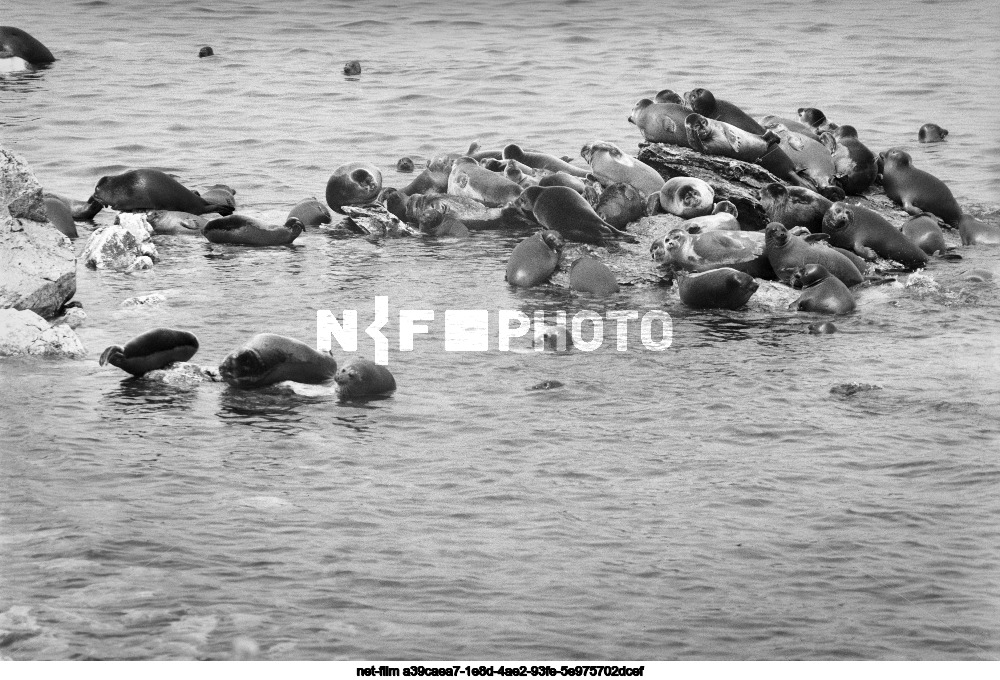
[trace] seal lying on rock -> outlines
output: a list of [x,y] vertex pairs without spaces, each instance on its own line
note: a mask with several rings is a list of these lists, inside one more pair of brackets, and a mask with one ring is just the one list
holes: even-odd
[[714,231],[740,231],[741,227],[738,221],[738,210],[734,204],[729,201],[721,201],[715,204],[712,214],[700,216],[686,220],[677,227],[693,234]]
[[764,235],[760,232],[749,232],[711,231],[703,233],[691,234],[680,229],[673,229],[661,239],[653,241],[650,247],[651,258],[658,263],[662,275],[670,277],[679,272],[699,272],[726,267],[747,273],[756,278],[774,280],[776,276],[764,252]]
[[515,144],[510,144],[503,148],[503,160],[512,159],[536,169],[542,169],[554,172],[564,172],[579,177],[585,177],[589,174],[588,170],[573,165],[561,159],[551,155],[538,152],[527,151]]
[[787,281],[796,270],[809,264],[820,264],[850,288],[865,281],[863,275],[848,257],[822,243],[810,243],[798,236],[791,234],[782,224],[775,222],[767,225],[764,233],[765,241],[765,253],[774,271],[780,279]]
[[878,213],[863,206],[835,202],[824,216],[823,231],[830,236],[830,241],[833,245],[853,252],[867,260],[873,260],[880,256],[900,263],[905,267],[912,269],[923,267],[927,262],[927,255],[918,247]]
[[156,328],[134,338],[123,346],[111,346],[105,349],[98,362],[101,366],[108,364],[120,368],[136,377],[175,362],[186,362],[197,352],[199,345],[197,338],[190,332],[166,328]]
[[146,213],[146,218],[157,234],[187,234],[202,235],[202,229],[211,220],[207,217],[179,211],[155,210]]
[[474,199],[489,207],[499,207],[516,200],[522,191],[522,187],[501,174],[486,169],[473,159],[469,157],[463,157],[454,161],[448,180],[447,193],[456,196],[462,196]]
[[845,284],[819,264],[809,264],[793,273],[790,284],[794,287],[803,289],[801,296],[789,306],[789,310],[828,314],[845,314],[854,311],[856,304],[854,297]]
[[913,166],[911,156],[900,148],[894,148],[882,153],[883,166],[882,175],[886,195],[911,215],[918,215],[924,212],[932,213],[957,229],[962,216],[962,211],[952,193],[945,183],[931,174]]
[[285,381],[312,384],[321,384],[334,379],[337,371],[337,362],[330,353],[319,352],[298,340],[270,333],[263,333],[255,336],[240,348],[227,355],[219,366],[220,375],[230,385],[237,388],[258,388]]
[[658,194],[657,199],[660,207],[666,212],[685,219],[712,214],[714,207],[714,189],[704,180],[692,177],[674,177],[665,182]]
[[813,233],[821,233],[823,217],[833,202],[817,193],[802,187],[788,187],[779,183],[771,183],[763,187],[759,193],[760,200],[769,221],[781,223],[788,229],[798,226],[803,226]]
[[690,147],[685,124],[685,120],[693,111],[680,102],[674,103],[673,101],[655,102],[649,99],[641,99],[634,106],[628,121],[636,125],[647,142],[666,143],[684,147]]
[[234,211],[230,205],[211,204],[162,171],[150,169],[137,169],[113,176],[105,176],[99,180],[89,201],[97,201],[103,205],[122,212],[143,212],[160,209],[181,211],[197,215],[214,212],[227,216]]
[[824,132],[821,136],[821,140],[831,154],[835,168],[834,180],[847,194],[860,195],[874,182],[878,174],[877,157],[859,140],[857,131],[853,126],[844,125],[832,132]]
[[294,217],[289,218],[284,225],[267,225],[255,219],[240,215],[231,216],[212,220],[204,225],[202,232],[209,241],[214,243],[257,246],[277,246],[290,244],[303,232],[304,226],[300,220]]
[[581,155],[591,167],[593,174],[602,185],[609,186],[618,183],[628,184],[637,189],[643,196],[657,192],[663,187],[665,180],[655,169],[636,159],[623,153],[621,149],[613,144],[600,141],[594,141],[582,147]]

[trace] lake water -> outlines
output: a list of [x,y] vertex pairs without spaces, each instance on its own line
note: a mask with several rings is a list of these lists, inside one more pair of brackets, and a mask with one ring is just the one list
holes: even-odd
[[[475,234],[465,242],[400,239],[377,243],[312,229],[287,248],[251,249],[213,245],[199,238],[156,237],[162,260],[152,270],[131,275],[77,268],[88,360],[4,360],[0,371],[0,654],[15,659],[229,659],[237,647],[265,659],[992,659],[1000,658],[1000,307],[997,283],[965,283],[959,274],[975,267],[1000,275],[1000,248],[960,248],[961,263],[933,261],[923,274],[858,293],[859,308],[832,337],[807,335],[810,318],[756,304],[738,312],[693,312],[670,290],[637,285],[599,302],[553,286],[514,291],[502,279],[517,234]],[[1000,17],[993,2],[766,3],[594,2],[135,2],[51,0],[5,6],[0,23],[24,28],[51,49],[59,61],[38,73],[0,75],[0,144],[26,159],[45,189],[83,199],[101,176],[139,167],[160,167],[194,188],[222,182],[236,188],[239,211],[277,223],[300,198],[322,195],[333,168],[360,159],[379,165],[389,186],[408,183],[395,161],[512,142],[575,158],[584,143],[603,138],[634,154],[641,136],[625,119],[638,98],[703,86],[757,114],[793,116],[799,106],[820,106],[834,122],[853,124],[873,151],[903,145],[918,166],[945,180],[967,211],[995,221],[1000,204],[997,45]],[[195,362],[211,367],[255,333],[269,331],[315,343],[317,310],[358,309],[363,326],[373,317],[376,296],[389,296],[390,318],[400,309],[435,309],[435,320],[412,352],[389,353],[399,390],[390,400],[344,405],[322,386],[239,393],[219,384],[178,387],[144,384],[96,361],[102,350],[158,325],[188,329],[201,339]],[[665,309],[673,318],[673,344],[665,353],[644,350],[633,326],[629,352],[618,352],[610,339],[597,351],[444,352],[445,309],[607,311]],[[917,129],[929,121],[951,130],[944,144],[918,145]],[[165,296],[159,307],[125,308],[122,300],[151,292]],[[342,66],[359,59],[362,75],[345,78]],[[197,59],[200,46],[213,45],[217,57]],[[530,390],[545,380],[562,382],[558,389]],[[92,227],[81,225],[80,252]]]

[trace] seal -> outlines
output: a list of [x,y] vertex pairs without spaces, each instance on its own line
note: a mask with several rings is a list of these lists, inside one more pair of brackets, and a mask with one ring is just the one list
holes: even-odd
[[949,131],[933,123],[926,123],[918,130],[918,141],[921,143],[932,143],[945,141]]
[[524,172],[523,168],[527,166],[518,163],[512,159],[506,161],[503,172],[506,178],[524,188],[538,185],[538,180],[534,175],[534,170],[529,168],[530,174]]
[[991,225],[969,215],[964,215],[959,224],[959,230],[961,241],[963,245],[1000,245],[1000,226]]
[[772,115],[768,115],[761,118],[759,122],[762,127],[766,129],[775,129],[782,125],[791,131],[803,134],[820,142],[820,136],[809,126],[801,122],[785,118]]
[[705,117],[721,121],[756,135],[763,135],[766,129],[736,105],[723,99],[718,99],[708,90],[704,88],[696,88],[684,94],[685,101],[691,110]]
[[211,204],[162,171],[150,169],[130,170],[118,175],[102,177],[98,182],[89,202],[98,201],[101,205],[123,212],[145,212],[153,210],[176,210],[198,215],[214,212],[224,215],[230,215],[234,209],[228,205]]
[[337,362],[330,352],[318,352],[308,345],[292,338],[270,333],[261,333],[253,337],[241,347],[227,355],[219,366],[219,374],[230,386],[243,389],[263,387],[285,381],[309,384],[322,384],[334,379],[337,371]]
[[809,107],[804,107],[797,110],[800,121],[810,127],[818,133],[835,130],[838,126],[829,121],[823,112],[817,108]]
[[72,213],[68,205],[57,197],[46,195],[42,197],[44,202],[47,220],[61,233],[70,238],[77,238],[78,234]]
[[943,254],[947,252],[947,248],[944,237],[937,218],[927,214],[914,217],[902,225],[901,230],[903,234],[928,255]]
[[507,160],[512,159],[536,169],[542,169],[557,172],[561,171],[579,177],[585,177],[589,174],[588,170],[573,165],[557,157],[548,154],[527,151],[515,144],[509,144],[502,150],[502,159]]
[[175,362],[186,362],[197,352],[199,345],[197,338],[191,332],[167,328],[156,328],[138,335],[123,346],[110,346],[104,350],[99,360],[101,366],[109,364],[135,376],[140,376],[148,372],[156,370]]
[[355,162],[342,165],[336,169],[329,179],[326,188],[325,198],[330,208],[339,213],[344,213],[342,207],[346,205],[362,205],[374,202],[382,188],[382,175],[380,170],[370,163],[362,162]]
[[801,287],[803,291],[799,298],[789,306],[789,310],[836,315],[849,313],[855,310],[856,304],[853,294],[841,280],[834,276],[824,267],[818,264],[809,264],[795,271],[791,279],[791,285],[796,288]]
[[908,269],[917,269],[925,266],[927,262],[927,255],[895,227],[876,212],[863,206],[836,201],[826,213],[823,220],[823,231],[830,236],[831,244],[852,252],[867,260],[873,260],[880,256],[898,262]]
[[82,201],[68,198],[61,195],[48,192],[45,192],[43,196],[47,199],[49,198],[56,199],[64,203],[70,212],[74,221],[87,221],[91,220],[104,208],[100,202],[91,200],[87,201]]
[[330,224],[332,219],[330,213],[326,206],[313,196],[302,200],[291,209],[286,221],[296,217],[306,228],[311,227],[317,227],[322,224]]
[[740,231],[741,227],[738,221],[738,210],[734,204],[729,201],[721,201],[715,204],[712,214],[688,219],[681,223],[678,228],[686,231],[691,234],[704,233],[711,231]]
[[199,192],[195,192],[208,202],[212,204],[223,205],[227,205],[235,209],[236,205],[235,196],[236,191],[227,185],[217,184]]
[[507,265],[505,279],[510,285],[521,287],[532,287],[548,280],[558,267],[564,242],[558,231],[546,230],[537,233],[521,241],[512,252]]
[[701,272],[726,267],[747,273],[756,278],[773,280],[777,278],[764,251],[764,235],[760,232],[744,232],[716,231],[694,234],[675,228],[661,238],[653,241],[650,247],[651,258],[658,263],[661,274],[670,279],[679,272]]
[[950,225],[957,228],[962,218],[962,211],[952,193],[945,183],[931,174],[913,166],[911,156],[900,148],[892,148],[882,154],[882,176],[886,195],[911,215],[918,215],[925,212],[933,213]]
[[210,46],[204,46],[200,48],[198,55],[199,58],[203,58],[207,57],[214,56],[214,49]]
[[685,125],[685,119],[693,112],[681,103],[665,102],[655,102],[649,99],[640,99],[634,106],[628,121],[637,126],[646,141],[656,143],[667,143],[690,148]]
[[598,215],[584,197],[568,187],[529,187],[522,192],[515,205],[527,215],[529,214],[546,229],[558,231],[565,239],[580,242],[601,245],[609,238],[618,238],[635,242],[635,237],[609,224]]
[[765,243],[764,251],[774,271],[781,280],[788,281],[796,270],[809,264],[819,264],[850,288],[864,282],[864,277],[855,264],[845,255],[822,243],[810,243],[801,237],[791,234],[782,223],[772,222],[766,228],[764,233]]
[[846,194],[860,195],[873,184],[879,172],[877,157],[859,140],[857,131],[853,126],[844,125],[833,131],[821,133],[821,141],[831,154],[835,166],[834,182],[843,189]]
[[403,221],[420,224],[421,216],[428,210],[446,211],[450,216],[464,224],[469,230],[491,230],[513,228],[525,229],[536,226],[536,222],[523,214],[521,210],[513,205],[509,205],[497,208],[488,208],[481,202],[470,198],[445,194],[417,194],[406,199],[404,215],[399,216]]
[[49,64],[55,61],[55,57],[40,41],[21,29],[9,26],[0,26],[0,59],[7,59],[18,58],[32,66],[41,66]]
[[654,97],[654,103],[670,103],[679,104],[687,108],[684,100],[682,96],[676,92],[670,89],[662,89]]
[[451,214],[450,208],[446,205],[438,209],[431,208],[426,210],[419,216],[418,223],[421,232],[429,235],[441,237],[447,236],[459,238],[465,238],[469,236],[469,230],[467,226]]
[[203,226],[202,233],[211,243],[256,246],[277,246],[290,244],[304,231],[304,225],[298,218],[290,217],[283,226],[276,225],[270,226],[252,218],[240,215],[232,215],[227,217],[211,220]]
[[798,226],[805,226],[811,233],[822,233],[822,218],[833,202],[817,193],[802,187],[788,187],[779,183],[771,183],[763,187],[759,192],[759,199],[769,221],[781,223],[788,229]]
[[627,225],[647,215],[647,202],[634,186],[622,183],[609,185],[600,195],[594,208],[599,217],[615,228],[624,230]]
[[485,169],[471,157],[463,157],[454,161],[448,181],[447,190],[448,194],[476,199],[488,207],[499,207],[514,201],[520,196],[522,189],[517,183],[511,181],[501,174]]
[[772,131],[779,139],[779,147],[790,159],[797,173],[807,178],[819,193],[833,200],[844,199],[844,192],[836,182],[834,178],[837,172],[834,160],[828,148],[824,144],[804,135],[790,131],[786,128],[778,127]]
[[714,189],[704,180],[692,177],[675,177],[666,181],[660,190],[658,196],[659,205],[664,211],[685,219],[712,214],[714,207]]
[[760,285],[751,275],[728,267],[724,267],[701,273],[687,275],[680,278],[678,285],[680,299],[685,305],[697,309],[727,309],[734,310],[744,306]]
[[585,193],[587,186],[586,182],[582,178],[563,172],[554,172],[556,173],[547,174],[540,178],[538,185],[542,187],[561,186],[565,186],[571,188],[581,194]]
[[361,399],[388,396],[396,390],[396,383],[394,377],[387,368],[372,361],[361,357],[350,358],[337,372],[334,379],[338,387],[338,397],[342,400]]
[[589,255],[584,255],[573,262],[570,268],[570,289],[579,292],[587,293],[597,296],[605,297],[619,292],[619,286],[613,273],[603,262]]
[[155,210],[146,213],[146,218],[157,234],[180,235],[178,234],[202,235],[202,229],[210,220],[206,217],[180,211]]
[[601,141],[595,141],[582,146],[581,155],[591,167],[593,174],[602,185],[606,186],[621,183],[633,186],[644,196],[660,191],[665,182],[661,174],[650,166],[635,158],[625,155],[619,147],[613,144]]
[[397,160],[396,168],[398,172],[405,173],[410,173],[414,171],[415,165],[413,161],[410,157],[404,156]]
[[349,76],[355,76],[361,74],[361,66],[359,60],[352,60],[347,62],[343,68],[344,75]]

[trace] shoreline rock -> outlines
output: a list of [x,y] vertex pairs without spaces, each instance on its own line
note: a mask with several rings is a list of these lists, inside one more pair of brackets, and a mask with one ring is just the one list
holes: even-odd
[[75,358],[84,358],[87,353],[80,339],[68,324],[52,325],[32,310],[0,309],[0,357],[20,356],[24,355]]
[[83,250],[82,257],[86,266],[97,269],[109,269],[129,272],[152,267],[154,261],[159,257],[151,238],[154,231],[144,215],[120,212],[114,224],[102,226],[92,233]]

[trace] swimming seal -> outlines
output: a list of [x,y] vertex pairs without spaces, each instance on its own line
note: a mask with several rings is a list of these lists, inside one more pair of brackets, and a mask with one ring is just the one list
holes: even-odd
[[401,157],[397,162],[396,167],[398,172],[407,173],[413,172],[415,168],[413,160],[409,157]]
[[685,101],[691,110],[703,116],[724,122],[751,133],[761,135],[765,134],[765,129],[755,120],[747,114],[738,106],[726,100],[718,99],[708,90],[704,88],[696,88],[684,94]]
[[984,222],[969,215],[964,215],[959,224],[959,231],[961,239],[963,245],[1000,245],[1000,226],[992,225]]
[[822,218],[833,202],[817,193],[803,187],[788,187],[779,183],[771,183],[763,187],[759,192],[759,199],[769,221],[782,223],[788,229],[798,226],[805,226],[813,233],[822,233]]
[[910,269],[915,269],[925,266],[927,262],[927,255],[890,223],[874,211],[859,205],[850,205],[843,202],[835,202],[827,212],[823,221],[823,231],[830,236],[831,244],[853,252],[867,260],[872,260],[881,257],[893,260]]
[[314,197],[310,197],[302,200],[293,207],[286,219],[296,218],[307,228],[331,223],[331,215],[327,207]]
[[155,210],[146,213],[146,218],[157,234],[165,234],[174,235],[183,234],[202,235],[202,229],[210,220],[205,217],[180,211]]
[[579,292],[583,292],[602,297],[614,294],[619,292],[619,286],[613,273],[603,262],[589,255],[584,255],[573,262],[570,268],[570,289]]
[[931,143],[944,141],[948,134],[948,130],[932,123],[922,125],[918,132],[918,141],[921,143]]
[[69,238],[77,238],[78,234],[76,228],[73,216],[68,205],[57,197],[45,195],[43,199],[45,207],[47,219],[56,229]]
[[817,335],[822,334],[832,334],[838,331],[837,327],[831,322],[825,321],[823,322],[817,322],[809,325],[808,329],[808,333]]
[[512,252],[507,265],[505,279],[510,285],[521,287],[532,287],[548,280],[558,267],[564,242],[562,236],[556,230],[546,230],[537,233],[521,241]]
[[931,174],[913,166],[911,156],[900,148],[893,148],[883,153],[883,184],[887,196],[911,215],[918,215],[924,212],[932,213],[957,229],[962,216],[962,211],[952,193],[945,183]]
[[198,55],[200,59],[201,58],[209,57],[214,55],[214,49],[210,46],[203,46],[199,51]]
[[105,349],[99,360],[100,365],[110,364],[136,376],[140,376],[147,372],[159,369],[171,363],[188,361],[197,352],[199,345],[197,338],[190,332],[166,328],[157,328],[138,335],[123,346],[111,346]]
[[714,207],[714,189],[706,181],[692,177],[675,177],[666,181],[659,192],[658,199],[660,207],[666,212],[686,219],[711,214]]
[[791,234],[782,223],[773,222],[767,225],[764,233],[765,243],[764,251],[774,271],[781,280],[788,281],[796,270],[809,264],[819,264],[849,287],[862,283],[864,278],[860,270],[847,256],[824,244],[808,242],[801,237]]
[[19,58],[33,66],[50,64],[55,61],[55,57],[42,43],[26,32],[19,28],[8,26],[0,26],[0,58]]
[[257,246],[277,246],[291,244],[302,232],[305,226],[298,218],[290,217],[284,225],[267,225],[255,219],[241,215],[232,215],[207,222],[201,230],[204,235],[211,243]]
[[928,215],[920,215],[912,218],[902,225],[901,230],[903,234],[928,255],[944,254],[947,250],[943,233],[935,217]]
[[633,186],[644,196],[657,192],[663,187],[665,180],[655,169],[639,160],[626,155],[616,145],[601,141],[596,141],[582,146],[581,155],[592,168],[592,173],[602,185],[607,186],[619,183],[623,183]]
[[712,214],[688,219],[681,223],[678,227],[692,234],[714,231],[740,231],[741,227],[738,221],[738,210],[734,204],[729,201],[721,201],[714,206]]
[[351,76],[355,76],[361,74],[361,66],[359,61],[355,60],[351,60],[346,63],[343,69],[344,75]]
[[337,372],[334,379],[338,387],[338,396],[341,400],[358,399],[385,396],[396,390],[396,383],[394,377],[386,367],[364,358],[356,357],[350,359]]
[[452,195],[472,198],[481,202],[488,207],[497,207],[505,205],[517,199],[523,190],[517,183],[511,181],[501,174],[485,169],[471,157],[463,157],[454,161],[448,180],[447,193]]
[[153,210],[175,210],[198,215],[214,212],[224,215],[230,215],[234,209],[228,205],[211,204],[170,176],[161,171],[150,169],[136,169],[118,175],[101,177],[89,201],[97,201],[103,205],[122,212],[145,212]]
[[667,143],[690,148],[685,123],[687,116],[694,112],[681,103],[666,102],[655,102],[649,99],[641,99],[634,106],[627,120],[637,126],[646,141],[657,143]]
[[542,169],[554,172],[562,171],[578,177],[585,177],[589,174],[588,170],[573,165],[557,157],[548,154],[527,151],[515,144],[509,144],[502,150],[502,156],[504,160],[512,159],[536,169]]
[[746,273],[726,267],[700,273],[687,275],[680,278],[678,285],[680,299],[685,305],[697,309],[729,309],[734,310],[743,307],[760,286],[753,277]]
[[328,180],[325,195],[326,200],[331,209],[339,213],[344,213],[342,207],[346,205],[363,205],[374,201],[382,188],[382,175],[380,170],[370,163],[362,162],[355,162],[342,165],[335,170]]
[[876,156],[859,140],[857,131],[853,126],[845,125],[833,131],[821,133],[821,141],[831,154],[835,169],[834,180],[847,194],[860,195],[875,181],[879,171]]
[[856,303],[853,295],[845,284],[819,264],[809,264],[794,272],[790,284],[796,288],[801,287],[803,291],[799,298],[789,306],[789,310],[835,315],[851,313],[855,309]]
[[624,229],[629,224],[647,215],[647,204],[642,194],[634,186],[623,183],[617,183],[609,186],[602,191],[594,207],[595,212],[610,225],[618,229]]
[[337,362],[330,353],[317,351],[298,340],[270,333],[263,333],[254,336],[245,344],[225,357],[219,367],[220,376],[231,386],[242,389],[263,387],[285,381],[309,384],[322,384],[334,379],[337,371]]
[[516,204],[526,215],[530,215],[541,225],[547,229],[556,230],[566,239],[579,242],[601,245],[609,238],[619,238],[633,242],[637,241],[634,236],[612,226],[600,217],[582,195],[567,187],[539,187],[526,188],[517,199]]

